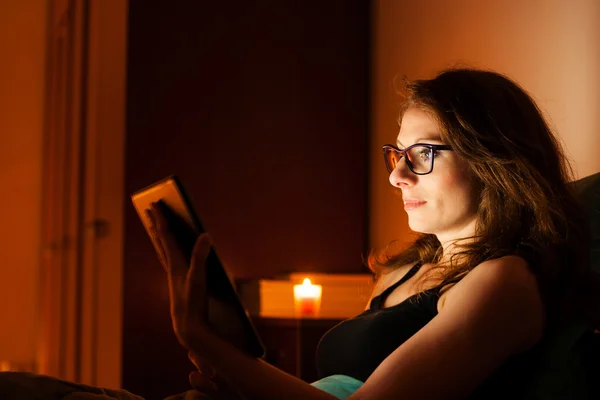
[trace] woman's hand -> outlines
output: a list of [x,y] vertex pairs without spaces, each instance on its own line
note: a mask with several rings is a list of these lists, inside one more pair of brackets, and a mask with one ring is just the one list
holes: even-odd
[[180,344],[189,350],[202,334],[208,330],[206,323],[207,306],[205,272],[205,261],[210,251],[210,242],[207,234],[200,235],[195,244],[189,266],[185,255],[181,251],[169,227],[159,204],[152,203],[148,215],[152,222],[151,231],[155,238],[158,245],[159,258],[167,274],[170,300],[170,311],[174,331]]
[[196,367],[197,371],[192,372],[189,376],[190,383],[194,389],[204,396],[212,400],[244,400],[245,398],[235,389],[230,385],[221,377],[206,363],[202,359],[192,352],[187,353],[189,358]]

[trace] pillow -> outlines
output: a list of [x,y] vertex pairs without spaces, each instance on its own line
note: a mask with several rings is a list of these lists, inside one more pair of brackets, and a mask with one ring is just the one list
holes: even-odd
[[[527,400],[554,399],[587,399],[588,383],[586,379],[586,367],[581,355],[585,350],[585,334],[591,330],[590,322],[577,319],[563,326],[555,326],[548,330],[540,344],[539,364],[533,369],[529,384],[522,397]],[[590,263],[593,270],[600,273],[600,172],[584,178],[571,183],[575,186],[577,196],[587,214],[591,233]]]

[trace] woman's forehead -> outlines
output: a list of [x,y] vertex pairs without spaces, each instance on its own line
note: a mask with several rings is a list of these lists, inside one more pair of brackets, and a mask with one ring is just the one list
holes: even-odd
[[436,120],[429,112],[417,107],[409,107],[403,115],[400,124],[400,130],[397,139],[398,144],[407,146],[411,144],[426,140],[433,141],[441,141],[440,129]]

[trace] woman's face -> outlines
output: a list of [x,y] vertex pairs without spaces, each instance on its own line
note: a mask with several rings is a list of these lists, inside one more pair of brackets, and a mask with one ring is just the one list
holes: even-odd
[[[471,174],[467,165],[452,150],[439,150],[434,156],[434,166],[432,172],[426,175],[416,175],[408,167],[403,157],[389,176],[390,183],[401,190],[405,210],[408,215],[409,226],[413,231],[436,235],[442,244],[450,240],[474,235],[476,222],[479,194],[473,181],[469,178]],[[398,148],[403,149],[416,143],[439,144],[446,144],[441,141],[440,130],[434,118],[427,112],[420,108],[414,106],[407,109],[402,118],[400,131],[397,140]]]

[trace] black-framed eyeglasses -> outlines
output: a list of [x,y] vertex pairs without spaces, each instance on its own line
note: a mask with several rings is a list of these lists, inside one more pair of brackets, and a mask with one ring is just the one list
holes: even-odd
[[392,144],[387,144],[383,146],[384,163],[390,175],[394,170],[398,163],[404,157],[408,167],[414,174],[421,175],[425,175],[431,173],[433,169],[435,156],[439,150],[453,150],[449,145],[443,145],[418,143],[401,150]]

